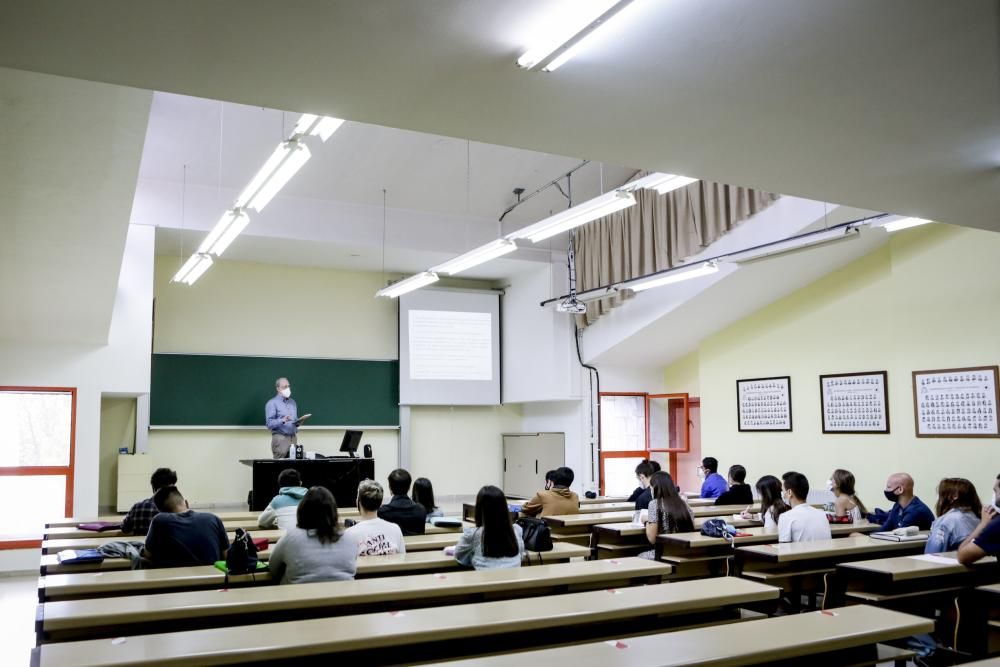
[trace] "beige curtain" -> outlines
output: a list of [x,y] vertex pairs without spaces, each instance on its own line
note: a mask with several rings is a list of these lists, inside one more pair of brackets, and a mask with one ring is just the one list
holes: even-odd
[[[662,196],[648,189],[634,191],[637,205],[587,224],[574,231],[577,278],[577,291],[581,292],[674,267],[690,256],[698,253],[742,221],[767,208],[780,195],[740,187],[705,181],[700,181]],[[587,326],[634,294],[630,290],[622,290],[614,296],[587,303],[587,313],[578,317],[579,327]]]

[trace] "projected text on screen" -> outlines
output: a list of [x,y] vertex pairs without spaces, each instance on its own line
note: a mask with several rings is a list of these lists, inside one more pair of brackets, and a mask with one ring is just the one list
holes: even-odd
[[409,310],[408,315],[409,355],[409,370],[411,380],[458,380],[493,381],[492,326],[491,313],[426,310]]

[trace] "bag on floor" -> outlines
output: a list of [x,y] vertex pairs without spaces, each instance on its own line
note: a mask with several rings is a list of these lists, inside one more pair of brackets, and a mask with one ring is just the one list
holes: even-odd
[[544,552],[554,550],[550,529],[543,520],[530,517],[522,517],[516,520],[516,524],[521,527],[523,540],[526,551]]

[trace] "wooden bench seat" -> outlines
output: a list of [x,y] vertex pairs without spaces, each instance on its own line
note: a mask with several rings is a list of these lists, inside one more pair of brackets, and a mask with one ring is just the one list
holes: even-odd
[[[142,570],[124,570],[50,575],[39,578],[39,602],[180,591],[222,587],[227,584],[225,574],[212,565]],[[421,572],[461,569],[455,558],[440,551],[417,551],[398,556],[371,556],[358,558],[357,578],[410,574]],[[526,565],[564,562],[589,555],[589,550],[579,546],[557,543],[552,551],[528,554],[525,559]],[[266,583],[271,581],[270,571],[263,570],[252,575],[234,575],[229,577],[229,586],[234,587]]]
[[367,665],[406,662],[483,652],[515,643],[520,647],[569,641],[583,633],[591,637],[632,627],[639,629],[688,621],[701,612],[717,614],[720,608],[734,609],[744,604],[774,599],[779,592],[771,587],[733,579],[705,583],[663,584],[633,588],[574,593],[535,598],[527,605],[521,600],[507,600],[336,617],[125,637],[123,641],[93,640],[40,646],[39,665],[66,667],[97,664],[122,665],[209,665],[245,661],[290,661],[307,657],[338,655],[338,663]]
[[471,597],[528,597],[567,591],[622,586],[654,580],[660,581],[671,573],[670,565],[636,558],[618,560],[586,561],[499,570],[465,571],[284,586],[260,586],[220,590],[153,594],[44,603],[40,605],[36,625],[39,643],[83,637],[102,637],[132,634],[150,628],[160,631],[170,628],[210,627],[242,623],[351,613],[363,607],[399,609],[409,606],[427,606],[469,601]]
[[576,667],[735,667],[754,665],[855,665],[874,664],[880,659],[877,644],[932,630],[933,622],[916,616],[874,607],[860,605],[824,612],[813,612],[747,622],[607,641],[579,644],[564,647],[507,654],[446,663],[448,667],[523,667],[527,665],[572,665]]

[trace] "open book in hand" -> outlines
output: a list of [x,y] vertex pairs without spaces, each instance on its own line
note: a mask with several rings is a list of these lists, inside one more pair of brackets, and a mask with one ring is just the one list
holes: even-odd
[[294,422],[295,425],[300,425],[311,417],[312,416],[311,412],[306,414],[299,417]]

